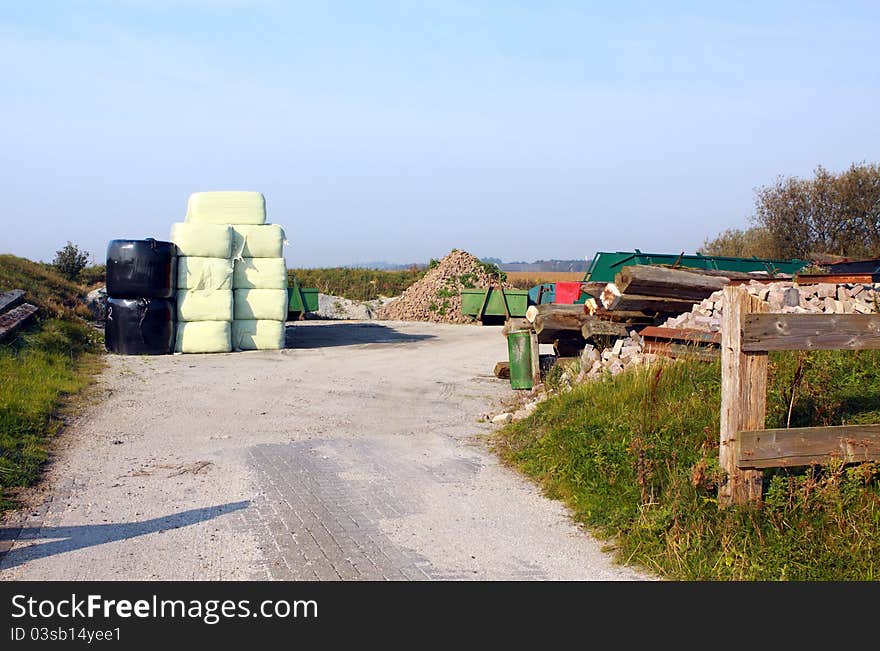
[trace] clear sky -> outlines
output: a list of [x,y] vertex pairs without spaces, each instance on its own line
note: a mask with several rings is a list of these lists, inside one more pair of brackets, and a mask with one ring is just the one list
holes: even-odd
[[2,192],[0,251],[46,260],[69,239],[103,259],[107,241],[119,237],[167,237],[171,222],[181,220],[189,192],[216,189],[256,189],[266,194],[271,221],[285,225],[291,244],[286,253],[289,266],[318,266],[378,260],[410,262],[441,256],[454,247],[507,260],[582,258],[598,250],[693,251],[708,236],[730,226],[745,226],[753,205],[753,190],[780,175],[808,175],[818,163],[837,171],[856,161],[880,159],[880,2],[636,2],[440,0],[321,2],[206,0],[0,0],[0,188]]

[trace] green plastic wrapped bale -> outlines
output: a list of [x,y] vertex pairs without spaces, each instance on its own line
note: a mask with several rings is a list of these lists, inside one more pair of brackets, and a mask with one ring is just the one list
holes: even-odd
[[265,199],[261,193],[250,191],[215,191],[211,192],[199,192],[191,194],[188,201],[185,221],[193,223],[214,224],[265,224],[266,217]]
[[288,293],[287,289],[235,289],[234,294],[234,317],[238,320],[269,320],[284,321],[287,315]]
[[233,257],[238,258],[242,257],[265,258],[279,258],[283,256],[283,246],[286,240],[283,228],[276,224],[255,225],[233,224]]
[[178,321],[233,321],[233,290],[177,290],[177,315]]
[[179,257],[178,262],[178,272],[177,285],[178,289],[201,290],[231,290],[233,286],[233,260],[222,258],[194,257]]
[[285,325],[283,321],[267,320],[233,320],[232,325],[232,345],[234,350],[278,350],[284,348],[285,340]]
[[182,353],[212,353],[231,352],[231,323],[227,321],[200,321],[196,322],[178,322],[177,327],[175,345],[175,352]]
[[285,289],[288,285],[287,273],[284,258],[244,258],[234,261],[234,289]]
[[221,258],[230,258],[232,253],[232,229],[227,225],[192,223],[176,223],[172,226],[170,239],[178,248],[178,255],[183,256]]

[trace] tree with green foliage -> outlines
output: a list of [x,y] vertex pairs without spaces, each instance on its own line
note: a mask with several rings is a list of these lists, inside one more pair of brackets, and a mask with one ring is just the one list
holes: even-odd
[[82,272],[88,265],[90,256],[87,252],[82,250],[76,245],[69,241],[64,247],[56,252],[53,264],[59,273],[70,280],[77,280]]
[[812,178],[780,177],[772,184],[756,189],[756,207],[751,219],[752,227],[745,230],[729,229],[715,238],[704,243],[699,251],[705,254],[810,259],[818,256],[833,255],[856,259],[880,256],[880,164],[852,164],[845,172],[834,174],[821,166],[817,167]]
[[777,258],[776,251],[772,236],[766,228],[755,226],[744,230],[732,228],[726,230],[713,239],[707,239],[698,251],[702,255],[740,257]]

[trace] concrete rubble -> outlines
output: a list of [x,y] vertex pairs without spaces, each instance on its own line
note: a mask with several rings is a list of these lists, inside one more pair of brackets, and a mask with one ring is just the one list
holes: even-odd
[[[461,290],[467,288],[484,288],[489,286],[492,279],[481,261],[466,251],[454,250],[446,256],[421,279],[404,291],[401,296],[392,301],[379,310],[379,318],[384,320],[425,321],[445,323],[473,323],[472,319],[461,312]],[[504,283],[505,288],[511,287]]]

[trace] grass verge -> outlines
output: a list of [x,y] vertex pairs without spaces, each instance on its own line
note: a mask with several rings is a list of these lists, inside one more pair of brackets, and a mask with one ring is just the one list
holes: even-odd
[[100,348],[101,335],[78,316],[89,314],[81,300],[83,288],[62,278],[44,265],[4,254],[0,259],[0,292],[19,287],[26,290],[26,300],[40,307],[40,320],[10,342],[0,345],[0,513],[13,505],[14,489],[33,484],[39,477],[40,466],[47,460],[50,441],[63,424],[62,414],[91,382],[101,365]]
[[[766,471],[764,507],[739,507],[719,510],[714,496],[720,476],[717,459],[720,403],[720,364],[678,361],[626,372],[615,378],[581,384],[542,403],[532,416],[496,432],[493,445],[504,460],[538,481],[550,497],[563,500],[578,519],[614,545],[618,560],[636,563],[669,578],[695,580],[876,580],[880,555],[880,487],[877,464]],[[800,376],[794,392],[791,426],[880,422],[880,351],[834,351],[808,354],[784,353],[771,355],[767,427],[786,426],[794,378]]]

